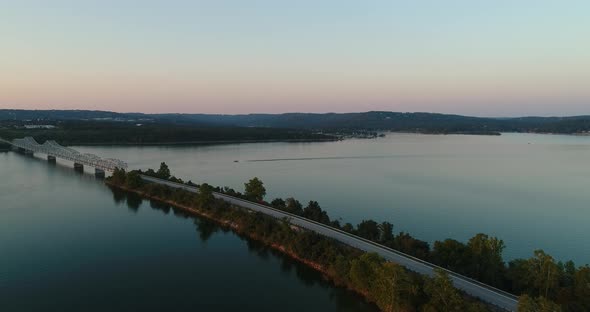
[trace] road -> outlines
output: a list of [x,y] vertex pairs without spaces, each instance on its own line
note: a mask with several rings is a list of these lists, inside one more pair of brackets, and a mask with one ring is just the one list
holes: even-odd
[[[448,273],[453,282],[455,287],[465,292],[470,295],[508,311],[516,311],[518,298],[511,294],[445,269],[425,261],[384,246],[335,228],[292,214],[267,206],[248,201],[220,193],[213,193],[214,197],[228,202],[232,204],[269,215],[278,219],[287,218],[290,223],[334,239],[348,245],[367,252],[374,252],[386,259],[404,266],[407,269],[424,275],[433,276],[436,268],[442,269]],[[142,175],[143,179],[150,182],[162,184],[175,188],[180,188],[197,194],[198,188],[165,180]]]

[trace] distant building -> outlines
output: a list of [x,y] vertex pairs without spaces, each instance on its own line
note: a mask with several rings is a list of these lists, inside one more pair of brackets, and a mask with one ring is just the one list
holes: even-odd
[[52,129],[56,127],[53,125],[25,125],[23,126],[27,129]]

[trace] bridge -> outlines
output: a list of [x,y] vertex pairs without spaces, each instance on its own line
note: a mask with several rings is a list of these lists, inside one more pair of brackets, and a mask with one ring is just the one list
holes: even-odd
[[[455,287],[472,296],[476,297],[501,309],[508,311],[516,311],[518,300],[517,296],[448,270],[431,263],[360,237],[330,226],[277,209],[220,193],[214,193],[215,197],[244,208],[263,213],[278,219],[286,219],[292,224],[304,228],[367,252],[375,252],[390,261],[395,262],[412,271],[433,277],[436,269],[440,269],[448,273]],[[81,153],[73,149],[62,146],[54,141],[47,141],[42,144],[37,143],[31,136],[26,138],[9,141],[0,138],[0,142],[8,144],[26,154],[42,153],[47,155],[49,161],[54,161],[58,158],[74,161],[74,168],[81,168],[85,165],[96,167],[97,175],[101,172],[104,176],[104,170],[112,171],[116,168],[127,169],[127,164],[121,160],[109,158],[101,158],[93,154]],[[199,188],[143,175],[142,179],[152,183],[159,183],[170,187],[183,189],[190,192],[197,193]]]
[[46,154],[48,161],[53,162],[58,158],[74,162],[74,168],[82,171],[85,165],[94,167],[96,175],[103,176],[105,171],[114,171],[115,168],[125,169],[128,167],[127,163],[118,159],[110,158],[102,158],[96,155],[88,153],[82,153],[70,148],[61,145],[53,140],[49,140],[42,144],[37,143],[33,137],[26,137],[21,139],[15,139],[10,141],[0,138],[0,142],[2,142],[10,145],[15,149],[24,153],[32,155],[36,153]]

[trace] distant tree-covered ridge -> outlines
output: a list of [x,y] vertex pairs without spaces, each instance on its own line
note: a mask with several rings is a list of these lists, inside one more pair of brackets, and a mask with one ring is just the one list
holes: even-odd
[[[428,261],[453,271],[520,296],[519,311],[590,311],[590,269],[588,265],[576,267],[572,261],[559,262],[541,250],[537,250],[530,259],[516,259],[505,263],[502,254],[505,247],[503,240],[483,234],[477,234],[466,243],[450,239],[435,242],[432,249],[429,244],[403,232],[395,234],[393,224],[386,221],[365,220],[356,225],[348,223],[342,224],[328,215],[317,202],[311,201],[305,206],[294,198],[277,198],[268,203],[264,201],[266,190],[261,180],[255,177],[246,183],[244,194],[227,187],[212,187],[206,184],[197,185],[188,180],[187,185],[200,187],[201,193],[195,194],[170,188],[157,184],[145,184],[139,176],[140,172],[117,170],[109,181],[152,196],[191,206],[199,207],[215,214],[229,211],[219,207],[230,207],[212,198],[211,191],[221,192],[233,196],[263,203],[278,209],[325,224]],[[274,227],[265,223],[270,222],[260,215],[254,224],[244,223],[245,228],[251,230],[271,243],[276,239],[290,250],[305,259],[320,263],[329,270],[337,281],[360,292],[376,303],[385,311],[394,310],[423,311],[478,311],[481,307],[465,301],[457,290],[449,291],[447,278],[443,271],[433,280],[406,271],[394,264],[389,264],[376,255],[364,255],[347,250],[331,240],[305,231],[294,234],[292,241],[274,232]],[[151,169],[140,173],[180,183],[185,182],[171,175],[167,165],[163,162],[157,172]],[[382,274],[399,282],[391,284],[391,280],[379,281]],[[442,301],[441,291],[448,300]]]
[[160,123],[138,123],[94,121],[67,121],[56,123],[56,127],[49,129],[5,127],[0,129],[0,137],[7,139],[21,138],[27,136],[32,136],[40,143],[49,140],[54,140],[64,145],[109,144],[174,144],[197,143],[242,142],[291,141],[315,141],[336,140],[336,137],[307,130],[287,129],[283,128],[279,129],[247,127],[216,127],[188,125],[180,125]]
[[105,121],[159,123],[216,127],[249,127],[301,129],[331,131],[376,130],[428,133],[494,134],[498,132],[517,132],[562,133],[569,134],[590,132],[590,116],[552,117],[487,118],[435,113],[411,113],[380,111],[376,111],[353,113],[301,113],[267,114],[226,115],[206,114],[160,114],[120,113],[99,111],[61,110],[0,110],[0,121],[26,121],[35,122],[64,120],[77,121]]

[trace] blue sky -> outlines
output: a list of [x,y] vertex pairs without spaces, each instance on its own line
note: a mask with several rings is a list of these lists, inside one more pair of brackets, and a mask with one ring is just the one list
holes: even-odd
[[2,47],[0,62],[0,108],[68,108],[124,111],[230,113],[310,111],[314,112],[383,110],[404,111],[426,111],[489,116],[590,114],[590,38],[589,2],[582,1],[236,1],[32,1],[2,1],[0,5],[0,32]]

